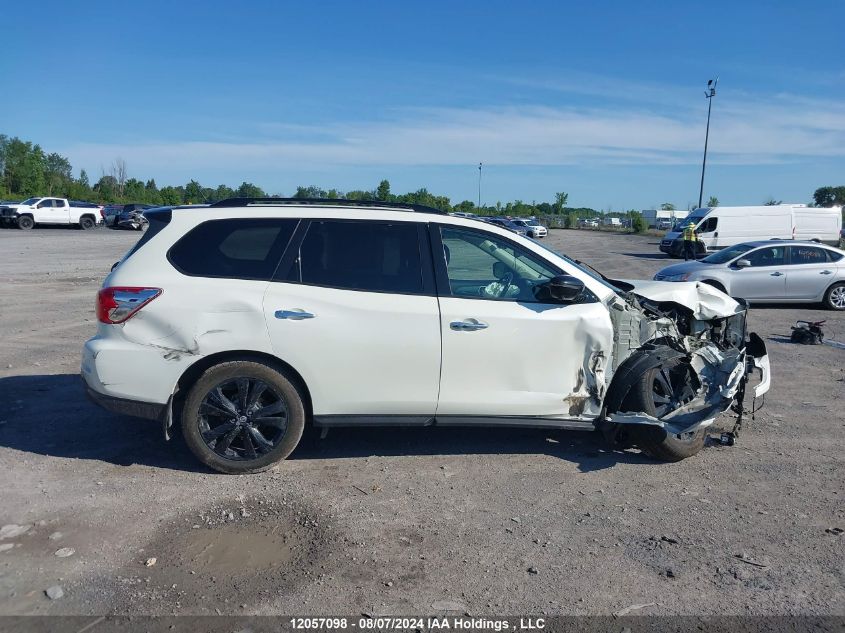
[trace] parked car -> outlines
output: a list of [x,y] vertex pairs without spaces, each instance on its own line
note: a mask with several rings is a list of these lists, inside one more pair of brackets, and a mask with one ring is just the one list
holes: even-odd
[[769,240],[749,242],[729,247],[708,256],[701,260],[672,265],[661,270],[654,276],[655,280],[680,282],[697,281],[712,285],[732,296],[755,302],[794,303],[822,302],[828,309],[845,310],[845,251],[813,242]]
[[103,210],[103,221],[106,226],[117,227],[118,216],[125,206],[118,204],[111,204],[105,206]]
[[526,219],[516,218],[511,220],[512,224],[525,228],[528,237],[539,238],[545,237],[548,233],[547,229],[535,219]]
[[92,203],[73,203],[64,198],[46,197],[31,197],[19,203],[0,206],[0,222],[7,226],[16,226],[21,229],[32,229],[38,224],[69,225],[82,229],[90,229],[95,227],[100,216],[98,205],[87,206]]
[[491,217],[493,218],[486,218],[485,221],[508,230],[519,235],[527,235],[527,229],[524,227],[506,218]]
[[155,207],[155,205],[136,203],[124,204],[122,209],[115,219],[115,227],[137,230],[143,230],[147,225],[147,221],[143,215],[144,211]]
[[599,225],[599,221],[596,219],[589,218],[585,219],[578,220],[581,227],[588,228],[597,228]]
[[[344,425],[483,425],[599,429],[614,443],[639,446],[657,458],[678,461],[701,450],[708,426],[743,394],[748,370],[754,367],[761,381],[749,394],[762,395],[769,387],[768,359],[763,341],[753,333],[746,340],[746,308],[712,286],[653,282],[613,283],[577,263],[509,230],[415,205],[335,200],[305,204],[295,199],[238,199],[198,207],[148,210],[149,229],[106,278],[97,296],[98,333],[83,345],[81,372],[90,398],[111,411],[158,420],[167,431],[177,424],[195,456],[212,468],[227,473],[260,472],[292,453],[307,424],[320,428]],[[539,336],[542,346],[524,344]]]
[[660,230],[667,230],[667,231],[672,229],[674,225],[673,219],[660,219],[656,221],[655,229]]

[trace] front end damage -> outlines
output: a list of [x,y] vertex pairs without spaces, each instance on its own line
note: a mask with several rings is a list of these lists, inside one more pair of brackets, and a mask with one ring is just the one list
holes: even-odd
[[[680,437],[713,424],[718,416],[730,408],[737,414],[737,420],[731,432],[723,435],[723,442],[732,444],[741,427],[749,375],[757,373],[759,379],[751,394],[755,400],[768,392],[770,382],[769,363],[764,342],[755,334],[746,332],[747,307],[711,286],[695,283],[686,284],[655,282],[641,283],[615,282],[627,291],[611,299],[609,307],[614,329],[614,346],[611,365],[607,372],[608,388],[598,426],[611,441],[618,442],[624,428],[660,427],[668,434]],[[650,377],[654,384],[644,384],[644,377]]]

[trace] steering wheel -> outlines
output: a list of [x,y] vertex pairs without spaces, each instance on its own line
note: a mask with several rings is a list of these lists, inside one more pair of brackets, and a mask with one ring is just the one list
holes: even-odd
[[512,284],[514,276],[512,271],[508,271],[498,280],[502,287],[497,296],[499,298],[504,297],[506,293]]

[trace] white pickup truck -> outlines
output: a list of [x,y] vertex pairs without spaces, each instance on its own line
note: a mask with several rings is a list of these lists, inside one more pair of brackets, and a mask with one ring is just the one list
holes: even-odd
[[92,203],[69,201],[63,198],[47,197],[32,197],[19,203],[7,204],[0,206],[0,224],[7,226],[15,226],[21,229],[31,229],[37,224],[48,224],[71,225],[81,229],[89,229],[95,227],[100,216],[101,207]]

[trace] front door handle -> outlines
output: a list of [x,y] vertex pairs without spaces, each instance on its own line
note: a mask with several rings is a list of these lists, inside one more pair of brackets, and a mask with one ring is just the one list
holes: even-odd
[[274,314],[275,318],[279,319],[296,320],[301,320],[315,318],[316,315],[313,314],[300,309],[295,309],[293,310],[277,310]]
[[820,274],[827,275],[833,274],[832,273],[832,271],[828,270],[824,270],[820,272]]
[[487,323],[478,320],[473,318],[469,318],[462,321],[454,321],[450,323],[450,328],[457,331],[473,331],[485,329],[489,327]]
[[776,277],[783,276],[783,273],[779,272],[774,272],[770,275]]

